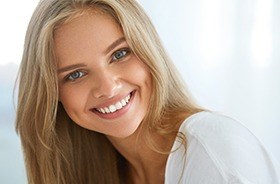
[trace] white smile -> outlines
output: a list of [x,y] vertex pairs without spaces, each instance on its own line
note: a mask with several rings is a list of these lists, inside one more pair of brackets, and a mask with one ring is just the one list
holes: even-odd
[[125,107],[129,102],[131,97],[131,93],[123,99],[114,104],[112,104],[106,107],[100,108],[94,108],[99,112],[105,114],[107,114],[112,113]]

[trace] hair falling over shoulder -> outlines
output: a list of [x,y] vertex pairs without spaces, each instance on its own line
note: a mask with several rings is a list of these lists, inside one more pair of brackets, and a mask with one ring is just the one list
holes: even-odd
[[54,52],[54,32],[59,26],[68,21],[74,16],[79,16],[84,10],[97,9],[112,16],[122,28],[127,42],[136,56],[140,58],[148,67],[152,75],[153,85],[153,92],[148,113],[145,118],[150,123],[149,127],[164,135],[174,133],[176,125],[183,118],[178,115],[184,112],[191,114],[202,110],[193,102],[175,68],[166,54],[159,38],[152,24],[142,8],[133,0],[41,0],[31,18],[26,35],[23,55],[19,73],[19,90],[16,123],[16,129],[21,138],[29,184],[79,184],[84,183],[113,184],[124,183],[126,165],[125,161],[104,135],[83,128],[73,123],[66,113],[58,98],[58,89],[56,59]]

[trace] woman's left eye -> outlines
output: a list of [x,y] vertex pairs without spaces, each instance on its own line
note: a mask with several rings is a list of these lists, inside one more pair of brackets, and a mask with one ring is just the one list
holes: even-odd
[[119,50],[115,52],[112,56],[112,61],[120,60],[121,59],[126,56],[126,55],[130,53],[131,52],[127,49],[121,49],[123,50]]

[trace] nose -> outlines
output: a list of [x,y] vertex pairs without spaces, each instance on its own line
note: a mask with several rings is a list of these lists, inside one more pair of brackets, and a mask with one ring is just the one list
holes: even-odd
[[96,74],[94,78],[93,83],[92,93],[95,98],[102,98],[102,97],[106,98],[110,98],[116,95],[121,88],[121,84],[117,75],[112,72],[108,71],[103,70],[105,71],[100,71],[97,73]]

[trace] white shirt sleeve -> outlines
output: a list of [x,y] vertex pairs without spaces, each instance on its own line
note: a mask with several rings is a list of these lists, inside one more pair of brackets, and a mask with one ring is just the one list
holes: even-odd
[[260,141],[245,127],[241,123],[226,116],[221,115],[217,113],[201,112],[193,115],[183,122],[179,130],[181,132],[186,135],[187,143],[187,148],[186,153],[184,146],[181,146],[180,140],[176,139],[172,149],[173,151],[169,156],[166,167],[165,180],[165,184],[175,184],[179,183],[186,184],[268,184],[279,184],[279,179],[280,172],[278,163],[271,156],[266,150]]

